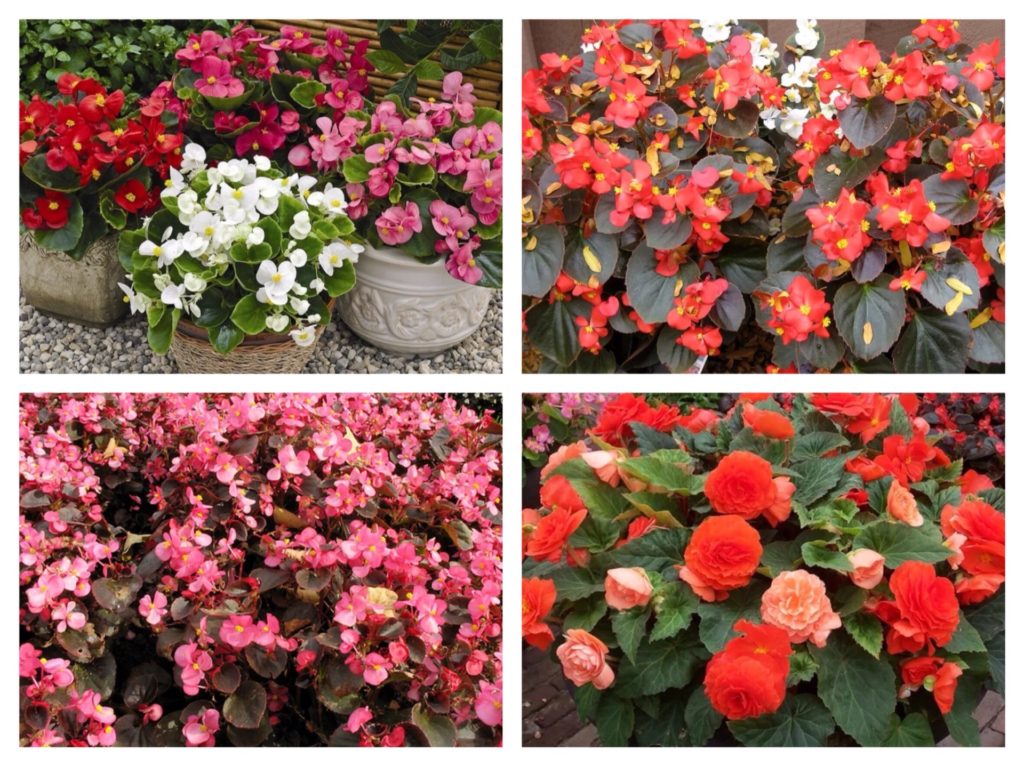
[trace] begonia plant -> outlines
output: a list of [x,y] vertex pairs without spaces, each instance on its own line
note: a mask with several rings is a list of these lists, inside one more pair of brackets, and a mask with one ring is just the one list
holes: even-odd
[[478,413],[440,395],[228,394],[55,394],[22,397],[20,414],[19,622],[20,744],[36,746],[310,746],[493,745],[501,742],[501,606],[500,429],[488,412]]
[[118,250],[130,284],[121,286],[133,311],[147,314],[148,341],[155,352],[166,353],[182,316],[207,331],[210,343],[219,354],[228,354],[248,337],[267,332],[290,336],[299,347],[314,344],[317,328],[331,322],[331,301],[355,286],[355,264],[363,248],[352,235],[355,227],[346,215],[347,204],[343,191],[329,184],[321,186],[315,177],[280,171],[263,155],[208,164],[205,150],[196,143],[185,146],[180,172],[174,170],[160,197],[164,208],[137,229],[123,232]]
[[770,371],[945,372],[988,370],[1004,361],[1004,67],[997,40],[969,48],[951,20],[925,20],[885,54],[869,40],[842,41],[830,50],[814,21],[802,21],[789,40],[770,40],[752,22],[663,20],[593,24],[582,36],[582,52],[547,53],[523,76],[523,292],[527,339],[545,356],[541,371],[700,370],[707,358],[749,345],[759,333],[769,333]]
[[536,508],[523,510],[523,638],[560,662],[581,718],[593,720],[605,745],[928,746],[948,736],[961,745],[979,745],[979,725],[972,715],[986,689],[1003,693],[1005,674],[1005,529],[1002,469],[986,477],[937,446],[962,427],[934,426],[918,415],[922,398],[905,394],[740,395],[728,411],[679,407],[625,393],[606,402],[583,439],[563,443],[542,468]]
[[179,166],[184,139],[180,122],[180,103],[154,98],[142,99],[138,105],[126,103],[125,94],[119,89],[111,90],[97,80],[66,72],[57,79],[55,96],[37,93],[19,103],[20,224],[43,249],[64,252],[78,261],[100,237],[123,229],[157,208],[164,179]]

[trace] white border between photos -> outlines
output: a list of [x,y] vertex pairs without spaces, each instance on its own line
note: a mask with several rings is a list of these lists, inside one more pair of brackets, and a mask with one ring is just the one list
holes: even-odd
[[[1024,443],[1017,402],[1024,392],[1019,383],[1024,353],[1018,346],[1009,358],[1006,375],[944,376],[825,376],[711,375],[684,377],[666,375],[624,376],[521,375],[521,336],[518,214],[521,124],[514,106],[520,102],[522,19],[701,17],[704,4],[657,0],[640,6],[597,0],[592,2],[523,0],[449,1],[441,5],[403,0],[382,0],[377,5],[349,7],[311,0],[300,0],[284,7],[287,15],[300,18],[431,17],[504,18],[505,195],[508,225],[504,233],[503,373],[497,374],[247,376],[243,380],[229,375],[19,375],[18,290],[13,251],[6,254],[0,289],[8,317],[0,327],[0,431],[8,435],[0,445],[0,498],[17,499],[16,471],[17,393],[40,391],[231,391],[499,392],[503,394],[505,543],[504,748],[486,753],[460,750],[422,750],[413,757],[423,766],[476,765],[483,759],[496,767],[511,767],[526,759],[539,764],[561,764],[584,755],[565,749],[522,749],[521,648],[517,632],[520,613],[520,450],[522,442],[521,394],[536,392],[729,392],[744,391],[999,392],[1007,394],[1007,489],[1012,502],[1023,489]],[[18,76],[14,25],[19,16],[131,18],[170,11],[178,19],[238,16],[269,17],[279,13],[281,4],[261,0],[245,4],[183,0],[169,7],[116,1],[93,5],[54,0],[40,6],[10,6],[3,20],[6,39],[3,94],[12,135]],[[9,659],[0,678],[1,749],[20,763],[57,764],[69,757],[84,765],[134,765],[140,757],[138,751],[89,749],[72,757],[58,750],[31,752],[17,748],[18,700],[14,659],[17,651],[15,526],[16,512],[6,514],[10,557],[3,569],[0,605],[0,657]],[[871,0],[850,6],[801,1],[772,6],[746,0],[735,0],[715,5],[733,17],[887,18],[929,15],[964,19],[963,10],[977,18],[1007,17],[1006,40],[1013,41],[1020,25],[1021,11],[1005,2],[971,6],[944,1],[898,5]],[[712,752],[706,749],[645,751],[639,757],[651,764],[755,761],[765,767],[788,767],[795,758],[824,759],[837,767],[857,764],[880,755],[846,748],[800,753],[790,749]],[[1013,753],[1024,753],[1016,733],[1024,706],[1017,706],[1018,685],[1024,678],[1016,655],[1007,659],[1009,723],[1006,748],[986,750],[982,758],[995,765],[1009,763]],[[961,763],[966,755],[957,749],[928,749],[888,756],[940,765]],[[0,189],[3,241],[14,244],[16,187],[12,180]],[[402,765],[408,753],[351,751],[330,756],[359,764]],[[1008,162],[1010,187],[1016,187],[1014,171],[1024,167],[1017,117],[1008,122],[1013,138]],[[1011,640],[1021,635],[1023,620],[1018,588],[1011,586],[1007,617]],[[140,755],[157,767],[176,765],[183,752],[159,748]],[[279,763],[278,750],[252,749],[240,756],[255,767]],[[603,766],[618,763],[625,754],[612,749],[591,749],[582,757]],[[1009,536],[1011,551],[1023,545],[1019,511],[1011,501]],[[227,751],[199,750],[187,755],[196,764],[217,764]],[[1011,555],[1007,570],[1011,585],[1024,576],[1024,570]],[[1016,70],[1018,51],[1008,50],[1010,66]],[[1017,281],[1011,246],[1010,283]],[[1017,241],[1016,228],[1010,227],[1010,241]],[[1014,98],[1008,110],[1019,112]]]

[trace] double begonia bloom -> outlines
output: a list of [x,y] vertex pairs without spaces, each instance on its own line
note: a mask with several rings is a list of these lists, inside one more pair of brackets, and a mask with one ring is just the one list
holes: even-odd
[[522,583],[522,631],[523,639],[529,644],[545,651],[555,638],[551,629],[544,621],[550,612],[557,597],[556,589],[553,580],[538,578],[523,578]]
[[588,632],[581,629],[569,629],[566,633],[564,643],[557,648],[556,654],[562,664],[564,675],[578,687],[590,683],[598,690],[606,689],[614,683],[615,673],[607,663],[607,646],[597,638]]
[[890,577],[889,585],[894,597],[894,601],[881,603],[876,612],[890,627],[887,637],[887,648],[890,653],[916,652],[927,646],[942,647],[949,642],[959,623],[959,605],[954,584],[948,579],[937,575],[932,565],[917,561],[907,561],[898,566]]
[[795,487],[788,477],[772,478],[772,465],[765,459],[753,453],[740,450],[726,455],[708,475],[705,483],[704,492],[714,510],[721,514],[735,515],[747,520],[763,516],[773,528],[788,518],[791,512],[791,500]]
[[824,647],[830,632],[842,625],[839,615],[833,611],[824,582],[814,574],[802,570],[784,571],[774,578],[771,585],[762,596],[760,612],[763,622],[785,630],[794,644],[809,641],[819,647]]
[[621,610],[627,610],[634,607],[647,605],[652,597],[653,587],[645,570],[639,566],[630,568],[615,568],[608,571],[604,582],[605,598],[608,605],[614,609]]
[[384,243],[391,246],[401,245],[409,241],[414,235],[422,230],[422,223],[419,209],[415,203],[408,202],[403,206],[393,206],[384,211],[378,218],[375,224],[379,236]]
[[758,532],[748,522],[737,516],[710,516],[697,526],[683,554],[684,564],[679,570],[679,578],[687,583],[703,601],[722,601],[727,599],[730,591],[747,585],[758,567],[763,550]]
[[743,620],[736,623],[733,629],[743,635],[729,640],[723,649],[712,657],[707,666],[704,681],[704,690],[712,707],[731,721],[757,717],[777,711],[784,701],[792,651],[786,632],[770,625],[756,625]]
[[757,434],[773,439],[786,440],[790,439],[796,434],[792,422],[784,415],[771,410],[763,410],[750,403],[744,403],[742,413],[744,424]]
[[526,555],[541,561],[558,562],[571,534],[581,525],[587,515],[586,508],[574,509],[558,506],[538,521],[526,546]]
[[912,527],[921,527],[925,521],[918,508],[916,500],[910,490],[906,488],[897,480],[893,478],[888,491],[886,501],[886,509],[890,518],[896,521],[904,523]]
[[853,569],[850,575],[851,581],[860,588],[869,590],[874,588],[880,583],[884,576],[884,557],[877,552],[870,549],[860,548],[848,553],[848,559]]

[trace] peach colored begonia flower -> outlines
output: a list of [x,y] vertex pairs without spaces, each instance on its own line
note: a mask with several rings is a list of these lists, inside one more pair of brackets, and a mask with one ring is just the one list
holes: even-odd
[[761,615],[764,622],[787,631],[792,642],[799,643],[809,640],[819,647],[823,647],[831,630],[839,628],[841,624],[840,616],[833,611],[826,592],[826,586],[820,578],[805,570],[795,570],[779,573],[762,597]]

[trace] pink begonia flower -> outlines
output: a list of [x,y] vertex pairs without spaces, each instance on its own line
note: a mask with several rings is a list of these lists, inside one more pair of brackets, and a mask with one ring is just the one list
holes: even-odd
[[148,705],[140,705],[138,708],[139,713],[142,714],[143,720],[143,724],[150,723],[154,723],[160,720],[163,716],[163,709],[161,705],[157,703],[155,703]]
[[474,243],[472,240],[461,245],[450,254],[446,262],[446,268],[451,276],[471,284],[476,284],[483,278],[483,272],[477,264],[473,254]]
[[336,78],[327,84],[327,90],[324,96],[324,100],[327,105],[342,112],[346,112],[360,109],[363,104],[363,98],[361,94],[351,88],[349,82],[346,78]]
[[394,246],[406,243],[417,233],[422,231],[422,223],[418,206],[412,202],[408,202],[403,206],[392,206],[382,213],[376,222],[376,228],[381,239],[385,244]]
[[482,672],[488,660],[487,654],[480,650],[473,650],[470,654],[466,661],[466,672],[471,676],[479,676]]
[[164,594],[160,592],[156,592],[153,596],[146,595],[139,601],[139,611],[141,616],[145,618],[150,625],[159,625],[167,613],[168,600]]
[[86,617],[84,613],[76,611],[76,604],[73,600],[59,604],[54,607],[51,613],[51,620],[59,622],[55,630],[59,633],[63,633],[69,628],[73,630],[79,630],[86,624]]
[[301,52],[314,45],[314,42],[309,33],[297,27],[290,25],[283,25],[280,29],[280,33],[283,40],[287,41],[287,48],[296,52]]
[[477,134],[474,147],[477,152],[483,154],[492,154],[500,151],[502,147],[502,129],[500,125],[494,121],[490,121],[481,126]]
[[[435,200],[429,204],[429,211],[431,215],[431,222],[436,233],[443,238],[453,237],[458,241],[468,239],[472,227],[476,225],[476,219],[464,208],[457,208],[446,203],[442,200]],[[457,245],[448,244],[453,251]]]
[[307,476],[311,474],[308,464],[311,456],[308,450],[302,450],[296,453],[293,445],[288,444],[279,449],[276,464],[267,473],[268,480],[279,481],[283,474]]
[[185,738],[187,747],[210,747],[215,746],[215,734],[220,730],[220,714],[216,708],[208,708],[203,711],[202,716],[196,715],[190,716],[182,729],[182,733]]
[[260,621],[255,625],[253,642],[262,647],[269,650],[275,647],[278,643],[280,631],[280,625],[278,619],[273,615],[268,614],[266,620]]
[[47,728],[36,733],[31,742],[32,747],[49,747],[59,745],[65,741],[54,729]]
[[373,686],[377,686],[383,683],[389,677],[389,663],[383,656],[378,653],[369,653],[363,660],[363,678],[366,683]]
[[473,105],[477,100],[473,93],[473,85],[469,83],[463,83],[463,74],[459,72],[451,72],[445,76],[442,85],[442,94],[444,98],[453,104],[456,112],[462,122],[472,122],[475,112]]
[[502,721],[502,691],[500,686],[481,680],[480,689],[474,702],[474,710],[478,718],[487,725],[494,727],[499,726]]
[[39,613],[47,606],[53,604],[54,600],[64,592],[64,578],[55,573],[45,572],[38,580],[36,586],[29,589],[26,593],[29,610],[34,613]]
[[231,63],[213,56],[206,56],[202,60],[196,85],[199,93],[205,96],[216,98],[231,98],[243,94],[244,88],[242,81],[233,75]]
[[217,479],[224,484],[231,483],[241,468],[235,456],[225,452],[218,454],[213,467]]
[[371,119],[370,128],[371,134],[382,132],[397,134],[401,132],[404,120],[398,109],[398,106],[394,102],[385,100],[379,103]]
[[78,718],[80,722],[92,720],[105,724],[112,724],[117,720],[112,707],[102,705],[99,693],[93,690],[87,690],[76,699],[72,696],[72,701],[78,714]]
[[109,747],[115,744],[117,736],[116,732],[111,724],[97,724],[90,725],[87,731],[86,736],[86,742],[91,746],[98,746]]
[[393,159],[370,170],[366,183],[366,187],[372,196],[380,198],[387,197],[394,184],[399,168],[399,163]]
[[188,695],[197,695],[201,685],[205,678],[205,672],[213,668],[213,661],[209,653],[200,649],[196,643],[192,642],[181,645],[175,650],[174,657],[175,662],[181,669],[180,673],[183,691]]
[[331,27],[326,30],[325,36],[326,40],[325,46],[327,56],[339,63],[344,63],[347,59],[347,55],[346,50],[349,46],[349,38],[346,32],[342,28],[336,27]]
[[224,39],[221,35],[211,30],[205,30],[200,35],[192,34],[183,48],[175,52],[175,58],[179,61],[192,63],[199,62],[206,56],[212,54],[222,43]]
[[355,709],[349,716],[346,723],[345,728],[349,733],[353,733],[359,732],[366,723],[372,720],[373,716],[371,710],[367,707],[363,706]]
[[256,639],[256,628],[253,624],[253,618],[248,615],[232,615],[222,622],[218,635],[219,639],[233,648],[239,650],[243,649]]
[[19,675],[23,677],[32,677],[42,666],[40,659],[42,656],[42,652],[29,643],[23,643],[19,648]]

